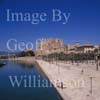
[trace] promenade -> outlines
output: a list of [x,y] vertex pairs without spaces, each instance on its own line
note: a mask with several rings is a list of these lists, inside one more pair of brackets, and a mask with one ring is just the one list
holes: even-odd
[[[71,62],[63,62],[59,61],[55,62],[53,60],[52,64],[51,62],[47,62],[42,60],[37,60],[35,58],[31,57],[23,57],[14,59],[12,59],[19,62],[28,63],[34,64],[36,60],[36,63],[37,62],[39,66],[49,79],[52,83],[58,92],[64,100],[100,100],[100,67],[98,72],[97,70],[96,72],[96,64],[88,63],[89,64],[85,63],[81,63],[77,65],[77,63],[72,64]],[[57,82],[59,79],[59,82],[63,82],[63,90],[62,88],[57,86]]]
[[[74,65],[70,63],[59,62],[55,63],[57,62],[50,63],[42,60],[37,60],[37,62],[43,71],[51,81],[59,93],[63,98],[65,100],[100,100],[100,71],[96,71],[96,65],[94,64],[79,64],[77,67],[77,64],[74,64]],[[56,86],[56,81],[59,80],[62,82],[63,82],[63,89],[59,87]]]

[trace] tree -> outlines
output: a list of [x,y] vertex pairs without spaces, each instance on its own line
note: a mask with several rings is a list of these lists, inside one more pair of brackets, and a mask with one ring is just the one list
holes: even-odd
[[23,51],[16,54],[17,57],[21,57],[30,56],[35,56],[35,53],[31,50],[27,51]]

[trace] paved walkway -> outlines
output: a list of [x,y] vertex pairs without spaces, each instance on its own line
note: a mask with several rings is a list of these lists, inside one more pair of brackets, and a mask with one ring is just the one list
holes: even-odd
[[[96,66],[94,65],[80,64],[79,66],[70,64],[62,63],[60,62],[56,64],[57,63],[54,63],[52,64],[41,60],[37,60],[38,63],[44,72],[48,77],[51,81],[57,90],[64,99],[65,100],[100,100],[100,73],[99,71],[97,72],[94,67]],[[59,80],[64,83],[64,89],[62,89],[56,86],[57,79],[58,80]],[[92,86],[93,88],[91,93],[91,82],[90,77],[93,77],[92,82]]]

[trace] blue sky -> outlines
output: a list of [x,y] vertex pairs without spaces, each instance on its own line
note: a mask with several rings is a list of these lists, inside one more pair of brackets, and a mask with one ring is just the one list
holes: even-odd
[[[53,37],[55,38],[59,38],[63,39],[65,44],[71,43],[71,44],[76,42],[79,41],[83,44],[86,43],[100,44],[100,1],[98,0],[0,0],[0,51],[7,50],[6,43],[8,39],[14,38],[18,40],[18,42],[23,41],[30,41],[34,43],[36,39],[45,38],[49,38]],[[11,22],[6,22],[6,18],[5,11],[6,9],[10,9],[17,12],[46,12],[50,14],[50,11],[53,9],[59,9],[63,11],[64,12],[70,12],[71,14],[67,24],[65,25],[61,24],[60,22],[54,23],[50,22],[46,23],[41,23],[37,25],[33,25],[29,23],[21,22],[23,23]],[[51,18],[51,16],[47,17],[50,18]]]

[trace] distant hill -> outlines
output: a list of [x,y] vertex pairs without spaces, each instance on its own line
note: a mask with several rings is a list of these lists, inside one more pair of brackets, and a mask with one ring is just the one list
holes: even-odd
[[16,54],[18,52],[12,52],[0,51],[0,55],[5,55],[12,54]]

